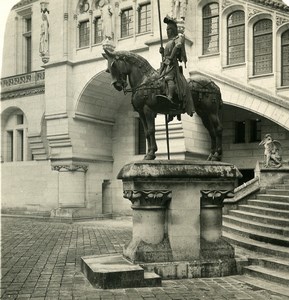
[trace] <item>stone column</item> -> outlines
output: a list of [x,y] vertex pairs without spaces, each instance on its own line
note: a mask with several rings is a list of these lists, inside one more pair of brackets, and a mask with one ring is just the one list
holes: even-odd
[[168,261],[171,256],[171,250],[167,239],[166,220],[166,215],[167,207],[171,199],[172,192],[168,190],[124,190],[124,198],[128,199],[132,202],[133,216],[133,236],[131,242],[124,248],[124,256],[135,262],[141,261],[143,262]]
[[225,198],[233,197],[233,193],[231,191],[221,190],[201,190],[201,212],[200,216],[201,230],[201,238],[209,242],[216,242],[221,238],[222,234],[222,212],[223,202]]

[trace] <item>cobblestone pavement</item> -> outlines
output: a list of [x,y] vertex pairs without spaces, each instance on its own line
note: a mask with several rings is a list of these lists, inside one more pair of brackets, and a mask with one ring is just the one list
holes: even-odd
[[147,300],[158,299],[204,299],[208,300],[261,299],[283,300],[288,298],[260,289],[254,289],[240,281],[238,276],[208,279],[197,279],[171,280],[163,281],[163,286],[156,288],[146,288],[111,290],[100,290],[94,289],[80,271],[80,257],[87,255],[122,252],[122,247],[131,237],[130,223],[122,220],[98,221],[71,224],[53,223],[36,220],[18,218],[2,217],[2,256],[1,260],[2,266],[1,293],[2,299],[49,299],[54,300],[61,299],[113,299],[117,300],[126,299],[138,300],[143,299]]

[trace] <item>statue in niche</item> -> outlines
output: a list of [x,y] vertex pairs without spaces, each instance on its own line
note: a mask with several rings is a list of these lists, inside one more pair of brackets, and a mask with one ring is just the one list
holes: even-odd
[[102,26],[102,30],[104,41],[109,41],[113,40],[113,35],[112,16],[112,8],[110,4],[110,0],[101,0],[97,3],[101,12]]
[[186,11],[188,2],[188,0],[171,0],[171,14],[172,18],[173,18],[177,20],[185,20]]
[[42,61],[45,63],[47,63],[49,59],[49,23],[47,14],[45,13],[47,10],[44,12],[43,10],[42,15],[42,20],[40,36],[40,41],[39,48],[40,56],[42,57]]
[[282,148],[280,142],[276,140],[273,140],[270,134],[266,134],[263,140],[261,141],[259,145],[264,145],[264,153],[265,163],[264,167],[267,168],[271,167],[276,168],[277,168],[281,167],[282,163],[281,164],[282,158],[281,154],[282,152]]

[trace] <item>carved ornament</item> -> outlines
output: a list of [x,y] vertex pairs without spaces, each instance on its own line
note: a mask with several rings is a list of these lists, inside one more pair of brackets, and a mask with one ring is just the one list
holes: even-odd
[[228,0],[224,0],[222,4],[222,8],[223,10],[228,6],[232,4],[232,2]]
[[60,172],[82,172],[86,173],[88,169],[88,166],[84,165],[54,165],[53,167],[52,165],[52,170],[54,170]]
[[248,10],[248,19],[249,19],[255,15],[259,13],[261,13],[261,11],[256,9],[250,8]]
[[10,99],[23,97],[36,95],[39,94],[44,94],[45,92],[45,88],[44,86],[42,87],[29,89],[13,91],[4,93],[1,93],[1,100],[5,100]]
[[167,190],[159,190],[161,191],[153,190],[144,190],[140,191],[132,190],[124,190],[123,195],[123,197],[130,200],[134,206],[141,206],[143,207],[148,206],[161,207],[165,207],[167,203],[171,200],[172,196],[172,192]]
[[219,208],[223,207],[223,202],[225,198],[232,198],[234,195],[232,191],[224,190],[201,190],[201,207],[204,208],[208,208],[213,207],[211,208],[219,207]]
[[279,16],[277,16],[276,19],[276,23],[277,27],[278,27],[284,24],[285,23],[289,22],[289,19]]

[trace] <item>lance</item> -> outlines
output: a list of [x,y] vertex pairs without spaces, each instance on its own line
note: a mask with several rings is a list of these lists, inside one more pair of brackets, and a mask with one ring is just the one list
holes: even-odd
[[[169,138],[168,121],[168,116],[169,115],[165,114],[165,120],[166,136],[167,152],[168,160],[170,160],[170,155]],[[163,50],[163,46],[162,29],[161,13],[160,10],[160,0],[157,1],[158,7],[158,15],[159,21],[160,39],[161,47]],[[161,54],[163,60],[163,51]]]

